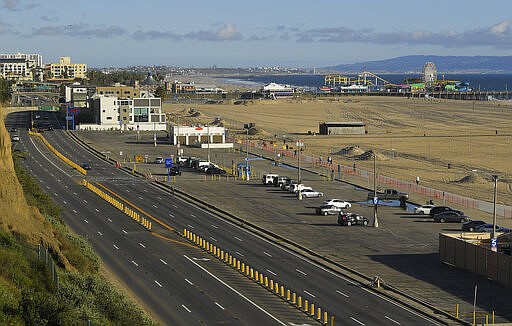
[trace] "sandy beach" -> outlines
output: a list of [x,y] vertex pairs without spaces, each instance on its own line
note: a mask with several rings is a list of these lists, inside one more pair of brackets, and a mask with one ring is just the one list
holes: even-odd
[[[360,155],[368,151],[377,153],[378,173],[412,182],[419,176],[422,185],[482,200],[492,201],[493,189],[492,174],[499,174],[498,191],[498,203],[512,205],[512,133],[508,122],[512,120],[512,103],[501,101],[484,102],[470,101],[413,99],[389,97],[345,96],[327,99],[298,99],[260,100],[246,102],[236,106],[233,101],[226,101],[220,104],[197,105],[166,104],[164,110],[172,122],[179,114],[182,124],[211,123],[218,117],[230,134],[245,139],[244,123],[252,122],[256,124],[256,132],[250,139],[265,141],[272,141],[281,147],[285,139],[293,143],[300,139],[305,143],[305,155],[325,158],[330,155],[335,162],[371,170],[374,161],[362,159]],[[318,135],[319,123],[326,122],[365,122],[369,133],[363,135]],[[189,115],[191,107],[197,112],[194,117]]]

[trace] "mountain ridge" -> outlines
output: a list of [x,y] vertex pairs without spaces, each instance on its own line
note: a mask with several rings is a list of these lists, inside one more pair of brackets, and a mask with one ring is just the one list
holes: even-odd
[[499,74],[512,73],[512,56],[449,56],[427,55],[407,55],[388,59],[372,61],[360,62],[349,64],[341,64],[333,66],[324,67],[323,69],[348,73],[359,73],[363,71],[370,71],[374,73],[398,73],[402,74],[413,73],[421,73],[425,62],[433,62],[436,66],[438,72],[443,73],[490,73]]

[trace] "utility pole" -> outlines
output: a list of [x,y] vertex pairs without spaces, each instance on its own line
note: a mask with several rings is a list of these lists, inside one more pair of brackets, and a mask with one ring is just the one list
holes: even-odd
[[493,203],[493,230],[491,242],[491,250],[496,251],[497,251],[496,234],[496,222],[497,216],[496,212],[497,194],[497,189],[498,175],[492,175],[492,178],[494,182]]
[[249,169],[250,171],[249,160],[249,134],[250,124],[244,124],[244,128],[246,129],[246,163],[245,168],[246,180],[249,181],[250,179],[250,174]]
[[297,159],[298,173],[297,180],[300,185],[301,182],[301,171],[300,160],[300,156],[301,150],[304,145],[303,140],[299,140],[296,144],[297,148]]
[[208,136],[207,143],[207,161],[210,162],[210,136],[209,127],[209,123],[207,123],[207,138]]
[[378,218],[377,213],[378,199],[377,195],[376,176],[376,155],[377,154],[373,153],[373,160],[374,158],[373,167],[373,175],[374,195],[373,199],[374,203],[374,227],[377,228],[378,228]]

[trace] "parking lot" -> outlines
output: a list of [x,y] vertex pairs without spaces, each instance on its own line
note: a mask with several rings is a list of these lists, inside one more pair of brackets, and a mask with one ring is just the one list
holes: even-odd
[[[461,312],[472,311],[474,285],[478,284],[478,311],[496,311],[497,316],[505,316],[512,321],[512,294],[501,286],[473,274],[442,264],[438,257],[438,233],[443,232],[460,232],[460,223],[434,223],[429,217],[416,215],[399,207],[378,206],[379,228],[373,228],[373,207],[367,204],[368,191],[360,186],[371,186],[363,180],[359,180],[359,186],[355,184],[357,180],[347,179],[351,183],[328,181],[317,171],[301,173],[303,183],[323,192],[324,197],[298,200],[295,195],[275,187],[263,185],[260,179],[243,180],[232,178],[213,178],[184,167],[181,175],[171,179],[172,184],[178,189],[200,198],[220,208],[298,243],[320,254],[371,277],[378,276],[384,281],[439,308],[454,312],[455,304],[460,304]],[[106,152],[127,166],[126,154],[148,154],[150,162],[155,156],[170,157],[169,153],[175,153],[175,148],[167,143],[164,135],[159,135],[158,147],[153,146],[152,135],[143,135],[139,141],[134,141],[135,135],[128,133],[110,133],[108,138],[103,133],[81,131],[75,133],[102,152]],[[327,216],[316,215],[315,210],[324,199],[338,198],[352,202],[352,211],[370,218],[370,226],[339,226],[335,215]],[[282,166],[277,167],[270,161],[258,159],[250,161],[252,168],[260,174],[271,172],[297,179],[297,170]],[[211,152],[212,161],[222,166],[227,166],[243,160],[245,153],[216,149]],[[137,170],[150,172],[154,176],[164,179],[168,174],[162,164],[138,164]],[[184,155],[206,158],[206,149],[186,148]],[[457,206],[475,219],[490,217]],[[427,199],[418,197],[411,200],[423,203]]]

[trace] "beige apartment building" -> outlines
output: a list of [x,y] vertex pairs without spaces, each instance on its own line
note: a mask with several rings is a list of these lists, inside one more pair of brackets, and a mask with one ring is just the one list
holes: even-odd
[[71,63],[71,57],[61,57],[59,63],[52,63],[47,66],[49,69],[49,76],[48,80],[52,81],[57,81],[81,79],[87,79],[87,65],[83,64]]

